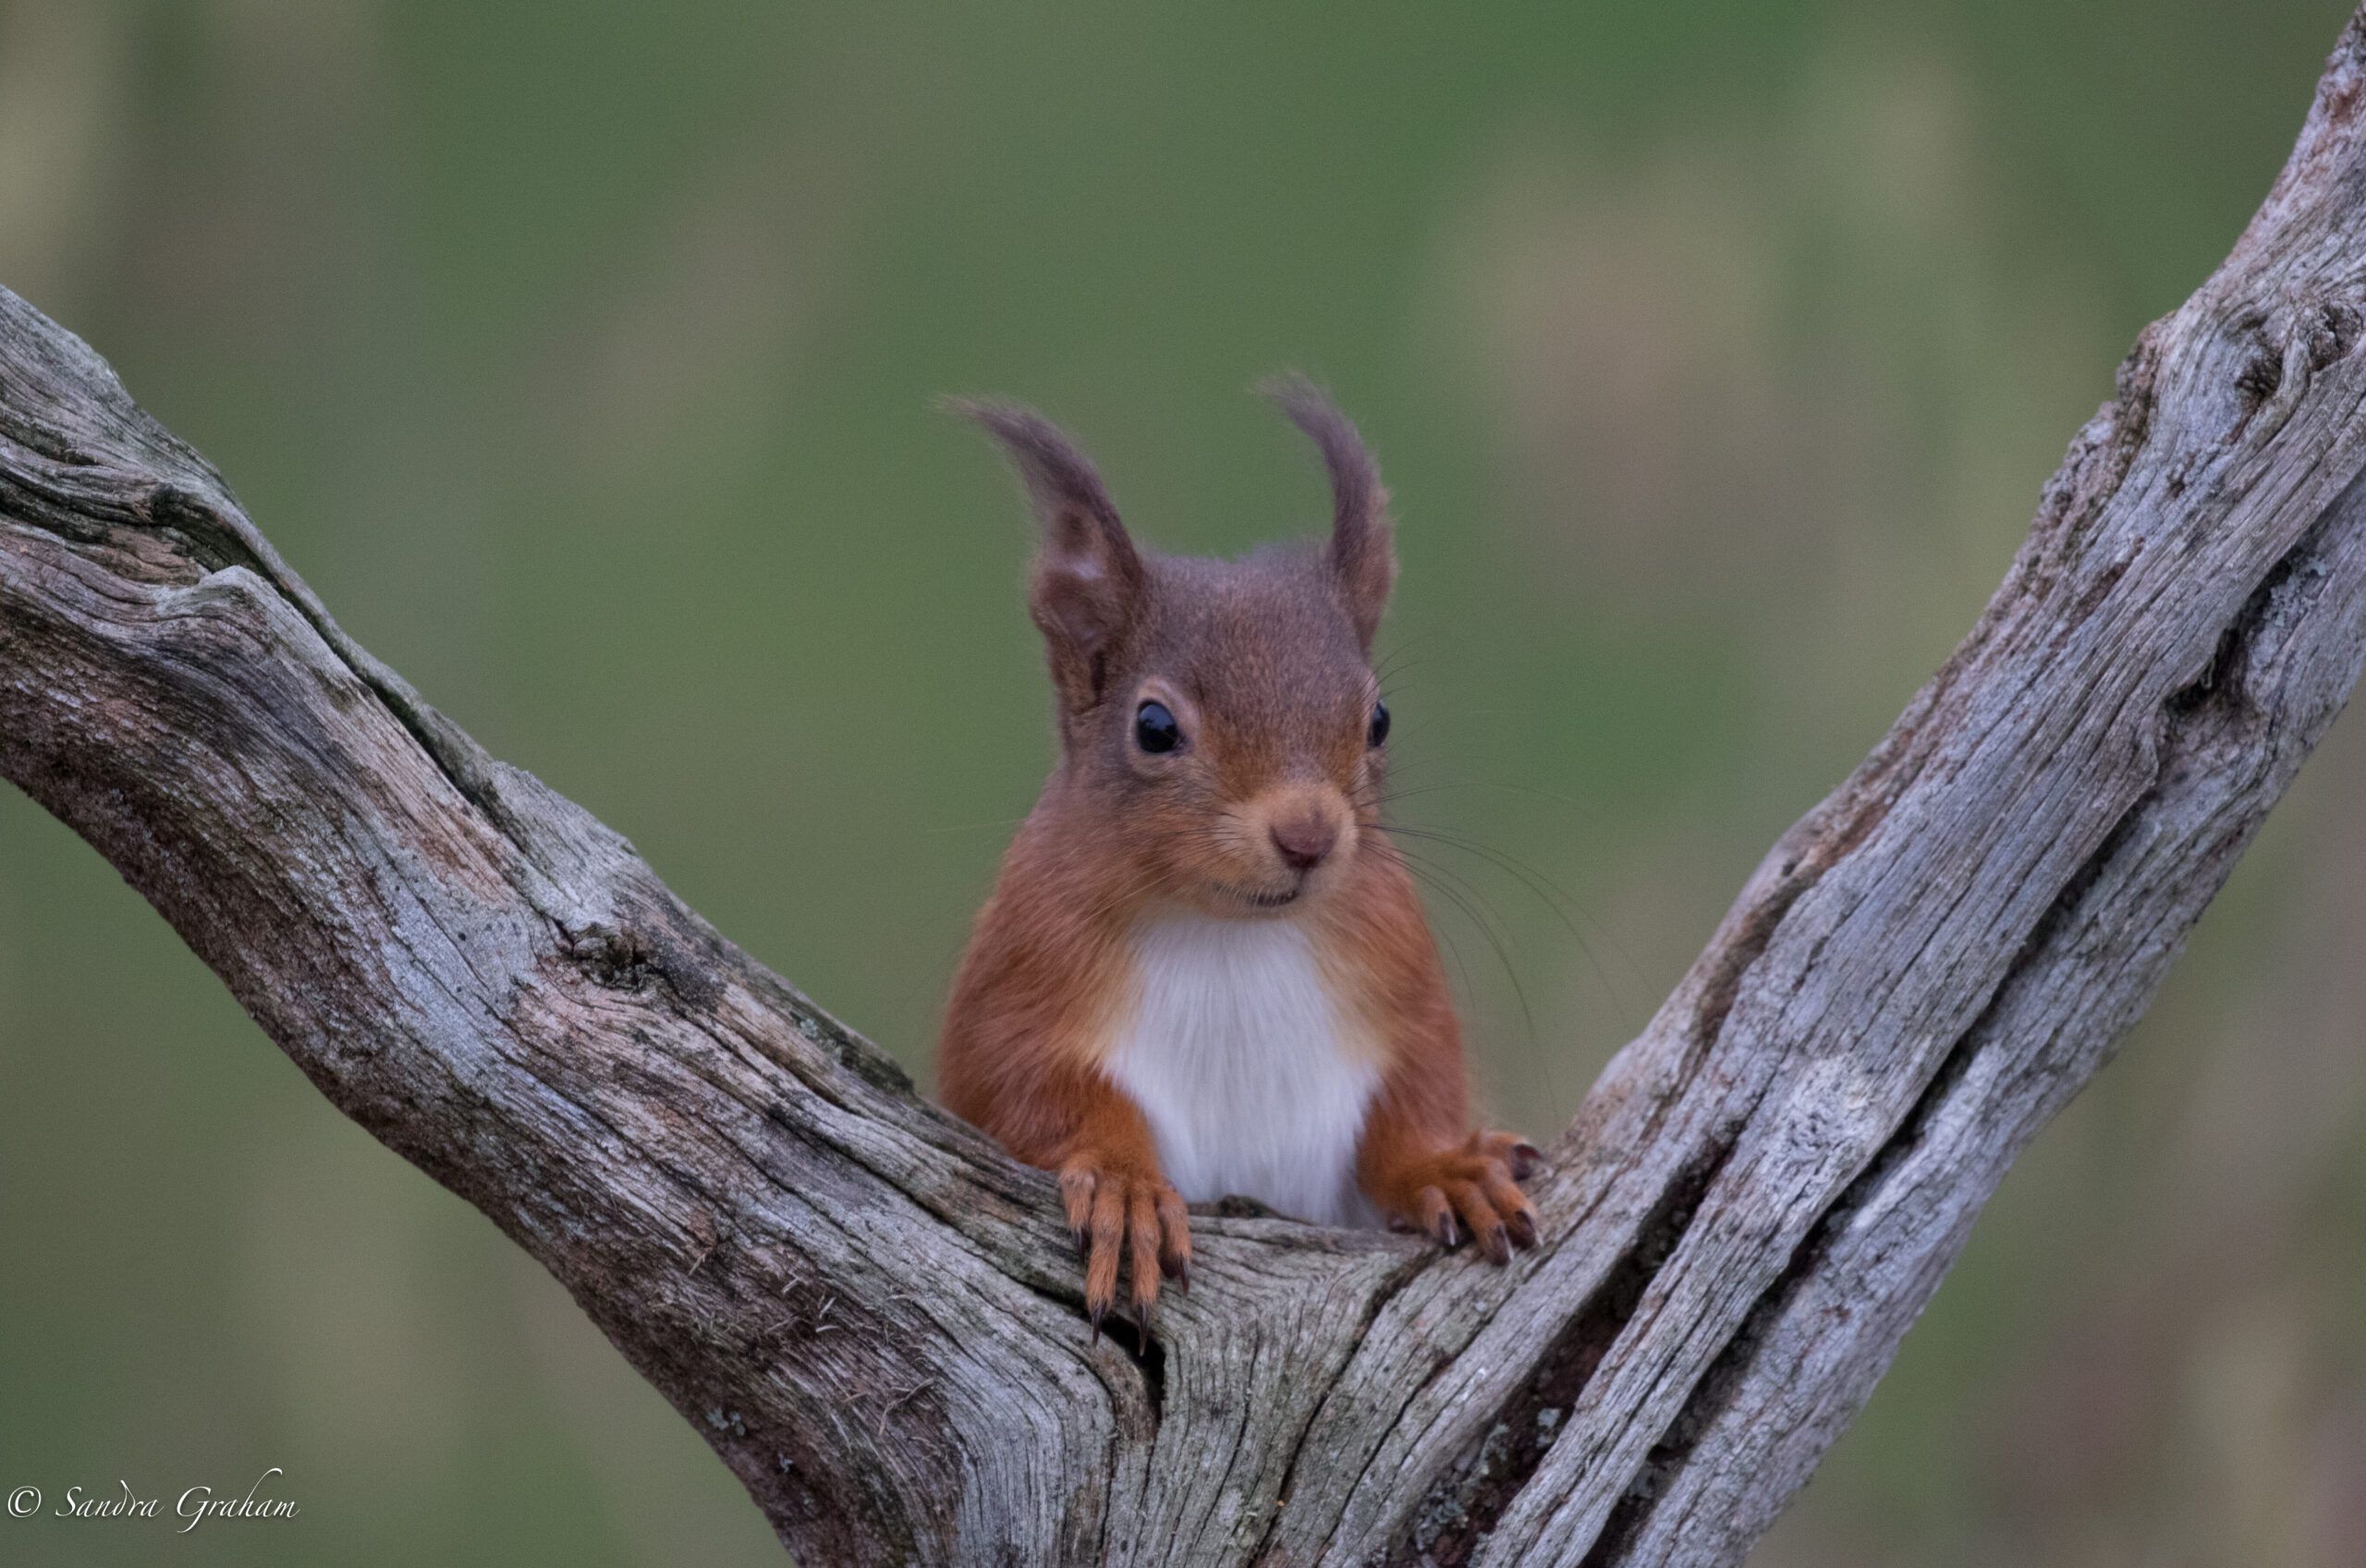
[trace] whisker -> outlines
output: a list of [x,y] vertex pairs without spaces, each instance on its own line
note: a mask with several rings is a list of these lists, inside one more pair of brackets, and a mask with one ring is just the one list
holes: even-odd
[[992,829],[1007,829],[1023,823],[1027,818],[1019,818],[972,823],[938,826],[921,830],[925,834],[937,834],[981,832]]
[[[1483,892],[1466,878],[1427,857],[1422,857],[1384,837],[1388,848],[1410,874],[1454,906],[1486,939],[1510,985],[1520,1010],[1524,1032],[1531,1047],[1540,1047],[1532,1009],[1507,943],[1508,928]],[[1466,993],[1472,992],[1470,978],[1466,967],[1462,973]]]
[[1583,920],[1616,951],[1635,979],[1640,982],[1641,971],[1614,935],[1589,916],[1576,898],[1547,877],[1515,857],[1462,836],[1441,830],[1391,824],[1389,831],[1479,857],[1521,882],[1551,912],[1574,941],[1628,1028],[1634,1027],[1633,1010],[1619,991],[1578,921]]

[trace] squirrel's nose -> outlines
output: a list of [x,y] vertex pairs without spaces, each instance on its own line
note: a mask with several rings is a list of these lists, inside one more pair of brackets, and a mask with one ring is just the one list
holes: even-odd
[[1336,845],[1339,835],[1338,826],[1331,817],[1309,811],[1273,822],[1269,830],[1274,845],[1285,861],[1299,872],[1310,870],[1319,865]]

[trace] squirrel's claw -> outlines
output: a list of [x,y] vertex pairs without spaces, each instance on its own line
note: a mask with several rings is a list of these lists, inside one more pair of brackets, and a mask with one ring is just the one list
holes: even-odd
[[1095,1343],[1108,1313],[1116,1304],[1121,1270],[1129,1276],[1129,1309],[1146,1344],[1162,1277],[1176,1280],[1178,1290],[1187,1292],[1190,1251],[1187,1211],[1179,1194],[1154,1171],[1146,1173],[1079,1157],[1060,1168],[1059,1182],[1068,1224],[1077,1236],[1085,1268],[1084,1300]]
[[1518,1185],[1520,1179],[1543,1168],[1542,1150],[1513,1134],[1475,1132],[1463,1145],[1414,1161],[1390,1183],[1391,1191],[1408,1195],[1399,1200],[1384,1200],[1393,1223],[1423,1232],[1449,1250],[1469,1238],[1494,1264],[1507,1265],[1515,1249],[1529,1250],[1539,1245],[1540,1231],[1535,1209]]

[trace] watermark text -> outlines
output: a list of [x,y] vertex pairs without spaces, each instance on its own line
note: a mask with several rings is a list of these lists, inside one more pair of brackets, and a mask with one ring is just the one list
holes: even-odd
[[158,1521],[185,1535],[210,1522],[235,1520],[282,1520],[296,1517],[301,1510],[295,1501],[276,1494],[275,1483],[284,1478],[285,1471],[273,1465],[241,1491],[219,1489],[203,1484],[185,1488],[173,1496],[136,1489],[120,1477],[110,1487],[71,1483],[53,1498],[40,1485],[18,1485],[6,1491],[4,1505],[7,1518],[20,1520],[39,1517],[88,1521],[135,1519]]

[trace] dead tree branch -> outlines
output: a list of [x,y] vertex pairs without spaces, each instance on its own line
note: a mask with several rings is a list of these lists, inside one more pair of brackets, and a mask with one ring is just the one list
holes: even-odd
[[901,1071],[680,905],[622,840],[528,775],[494,760],[340,630],[202,460],[140,412],[95,354],[13,296],[0,292],[0,771],[76,829],[147,896],[337,1108],[482,1211],[547,1268],[738,1474],[806,1562],[1717,1564],[1738,1562],[1859,1408],[2011,1159],[2109,1054],[2272,803],[2345,700],[2366,655],[2366,32],[2351,21],[2286,171],[2224,266],[2181,310],[2147,330],[2044,494],[2029,540],[1981,621],[1860,769],[1773,849],[1679,990],[1609,1069],[1561,1144],[1541,1252],[1505,1272],[1400,1240],[1221,1214],[1201,1220],[1196,1292],[1167,1306],[1153,1345],[1090,1341],[1052,1185],[921,1100]]

